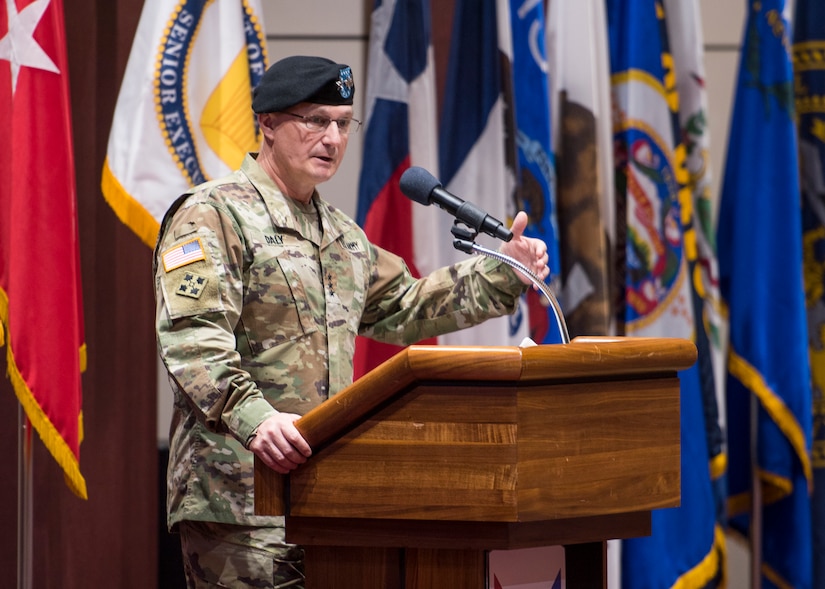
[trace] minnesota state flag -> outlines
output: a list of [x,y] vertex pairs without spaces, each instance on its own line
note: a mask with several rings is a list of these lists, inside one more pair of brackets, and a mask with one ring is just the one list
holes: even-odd
[[[690,269],[695,266],[698,253],[695,243],[692,191],[687,186],[686,148],[679,140],[679,98],[668,34],[665,7],[655,0],[608,0],[607,7],[614,116],[617,216],[617,272],[624,305],[617,317],[620,333],[629,336],[676,337],[697,342],[697,299]],[[652,536],[625,541],[622,546],[622,586],[626,589],[660,589],[714,586],[723,569],[720,546],[722,531],[716,524],[716,505],[710,479],[709,456],[705,427],[703,382],[697,365],[680,373],[681,407],[681,507],[654,511],[652,518]]]

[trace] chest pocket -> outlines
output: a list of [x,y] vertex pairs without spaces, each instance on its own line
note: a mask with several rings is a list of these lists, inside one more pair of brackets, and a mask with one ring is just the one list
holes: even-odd
[[323,293],[312,258],[291,258],[288,251],[281,251],[278,256],[256,261],[249,270],[242,323],[251,351],[258,353],[318,331],[315,312],[316,304],[311,298],[313,293]]
[[343,325],[352,333],[357,333],[359,328],[369,281],[369,256],[362,248],[360,242],[341,240],[331,245],[325,253],[324,260],[325,283],[327,295],[327,314],[330,327],[339,327]]

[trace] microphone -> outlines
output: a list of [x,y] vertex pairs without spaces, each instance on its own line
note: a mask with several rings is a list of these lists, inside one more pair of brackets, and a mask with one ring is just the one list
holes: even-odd
[[440,182],[426,170],[420,167],[414,166],[406,170],[402,175],[399,182],[400,190],[410,199],[426,206],[434,204],[446,211],[468,226],[504,241],[510,241],[513,236],[512,232],[500,221],[489,215],[484,211],[471,203],[467,202],[445,190]]

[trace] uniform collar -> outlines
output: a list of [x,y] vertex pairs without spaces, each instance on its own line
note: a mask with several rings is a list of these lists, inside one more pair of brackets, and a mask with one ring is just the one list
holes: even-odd
[[314,203],[323,227],[323,236],[320,244],[312,237],[318,233],[307,230],[304,224],[300,205],[282,193],[276,184],[256,161],[257,153],[249,153],[244,158],[240,170],[249,180],[261,196],[275,226],[291,229],[322,248],[338,239],[343,234],[343,229],[337,221],[335,216],[331,213],[329,205],[320,196],[316,188],[310,201]]

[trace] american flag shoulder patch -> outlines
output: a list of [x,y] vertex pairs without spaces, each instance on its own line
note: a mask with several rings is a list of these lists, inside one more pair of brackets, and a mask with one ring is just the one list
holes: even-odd
[[162,259],[165,271],[169,272],[174,269],[187,265],[194,262],[207,259],[206,258],[200,238],[193,239],[169,249],[162,254]]

